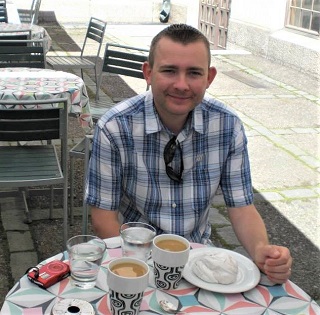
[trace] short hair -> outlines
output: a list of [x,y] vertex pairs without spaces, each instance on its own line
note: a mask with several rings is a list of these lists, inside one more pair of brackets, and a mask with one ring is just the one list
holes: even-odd
[[202,32],[195,28],[189,25],[185,24],[172,24],[158,33],[153,39],[150,47],[148,61],[152,69],[154,63],[154,59],[156,47],[158,43],[162,38],[166,37],[170,39],[175,42],[185,45],[199,41],[201,41],[204,43],[208,53],[208,67],[210,67],[211,60],[210,45],[209,41]]

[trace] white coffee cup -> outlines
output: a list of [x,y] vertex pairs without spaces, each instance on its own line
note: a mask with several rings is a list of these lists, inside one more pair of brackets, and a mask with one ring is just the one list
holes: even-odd
[[165,290],[172,289],[176,289],[179,285],[182,278],[182,273],[185,266],[188,260],[189,256],[190,248],[190,244],[188,240],[178,235],[170,234],[162,234],[155,237],[153,241],[152,253],[152,257],[154,264],[154,272],[155,284],[157,288]]
[[143,293],[148,286],[149,276],[149,268],[147,264],[141,260],[129,257],[123,257],[121,258],[116,258],[109,263],[108,268],[107,283],[109,287],[109,301],[111,311],[113,315],[128,314],[136,315],[139,314],[140,307],[143,297]]

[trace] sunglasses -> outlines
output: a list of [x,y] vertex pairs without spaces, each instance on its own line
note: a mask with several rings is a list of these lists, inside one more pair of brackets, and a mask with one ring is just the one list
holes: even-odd
[[[182,182],[182,175],[184,168],[183,160],[182,155],[182,150],[179,141],[178,141],[176,136],[175,136],[169,140],[164,149],[164,159],[166,168],[166,172],[169,178],[177,182]],[[180,160],[180,170],[181,171],[177,172],[170,166],[169,165],[172,161],[174,157],[175,153],[177,149],[179,150],[181,159]]]

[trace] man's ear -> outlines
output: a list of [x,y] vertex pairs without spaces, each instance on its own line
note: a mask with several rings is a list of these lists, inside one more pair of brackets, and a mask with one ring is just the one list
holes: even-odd
[[209,67],[208,75],[207,88],[210,86],[216,76],[217,72],[217,69],[214,67]]
[[152,70],[148,61],[147,61],[143,63],[142,68],[143,74],[146,81],[148,85],[151,85],[151,72]]

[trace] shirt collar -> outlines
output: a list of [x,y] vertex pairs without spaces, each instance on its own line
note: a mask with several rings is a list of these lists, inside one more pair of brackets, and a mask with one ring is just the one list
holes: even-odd
[[[145,97],[145,126],[146,134],[150,134],[162,131],[164,128],[158,115],[155,109],[153,101],[153,95],[151,89],[146,92]],[[191,113],[191,123],[190,130],[194,130],[199,133],[204,133],[203,117],[201,105],[200,103]]]

